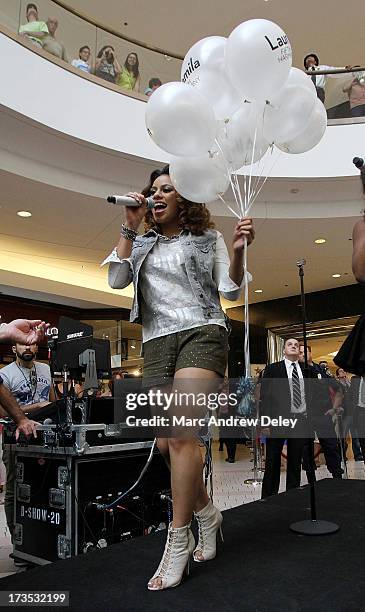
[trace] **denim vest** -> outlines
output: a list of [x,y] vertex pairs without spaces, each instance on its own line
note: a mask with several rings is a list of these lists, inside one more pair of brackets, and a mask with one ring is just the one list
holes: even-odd
[[[184,256],[187,275],[197,304],[201,306],[203,316],[207,321],[222,313],[217,285],[213,279],[213,270],[217,235],[215,231],[206,230],[203,235],[197,236],[185,231],[180,234],[180,243]],[[141,267],[158,240],[158,235],[154,230],[150,230],[145,234],[137,237],[133,244],[130,259],[133,271],[134,298],[129,321],[141,323],[141,316],[139,290],[139,279]]]

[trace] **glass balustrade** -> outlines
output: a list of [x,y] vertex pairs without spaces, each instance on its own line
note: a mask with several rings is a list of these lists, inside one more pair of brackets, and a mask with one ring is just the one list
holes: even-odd
[[[160,83],[180,80],[181,60],[178,56],[172,57],[161,50],[156,50],[141,42],[129,40],[115,32],[102,27],[91,19],[78,15],[59,0],[36,0],[37,14],[26,15],[28,0],[0,0],[0,25],[16,33],[20,30],[24,39],[50,54],[72,65],[80,71],[80,75],[88,72],[96,76],[102,84],[110,83],[120,87],[126,94],[150,95]],[[341,75],[328,72],[322,76],[317,75],[316,80],[323,90],[318,96],[323,96],[329,120],[361,121],[365,113],[365,72],[352,69]],[[51,32],[43,35],[35,30],[35,26],[43,30],[46,22]],[[34,20],[40,22],[39,26],[34,25]]]

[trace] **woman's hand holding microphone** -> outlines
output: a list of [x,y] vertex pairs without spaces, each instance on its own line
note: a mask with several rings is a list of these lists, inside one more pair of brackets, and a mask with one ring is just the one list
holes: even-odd
[[133,241],[136,239],[138,229],[145,215],[147,208],[147,200],[142,194],[135,192],[129,192],[126,196],[134,199],[140,206],[129,206],[127,205],[123,206],[124,210],[124,217],[121,230],[121,236],[117,248],[117,254],[120,259],[124,259],[129,258],[131,254]]
[[125,218],[124,225],[128,228],[134,231],[137,231],[145,215],[147,207],[147,201],[145,197],[141,194],[136,192],[130,192],[125,195],[132,198],[138,202],[141,206],[127,206],[123,207],[125,210]]

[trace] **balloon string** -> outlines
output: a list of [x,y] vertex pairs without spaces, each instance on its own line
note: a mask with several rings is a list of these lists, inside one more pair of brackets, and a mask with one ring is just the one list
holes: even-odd
[[[245,235],[244,242],[244,258],[243,262],[244,280],[244,351],[245,373],[245,377],[249,378],[251,373],[250,354],[249,329],[249,310],[248,281],[247,256],[247,238]],[[245,194],[244,203],[243,201],[237,173],[234,172],[233,179],[240,201],[242,216],[244,218],[247,214],[247,207],[248,201],[246,196],[247,194],[247,186],[245,181],[244,184]]]
[[262,157],[259,162],[258,171],[251,193],[250,203],[249,207],[250,209],[252,205],[256,198],[256,195],[261,184],[261,180],[263,176],[263,175],[266,176],[266,174],[264,175],[264,171],[266,167],[266,164]]
[[264,172],[265,164],[265,163],[264,159],[265,155],[260,158],[260,159],[258,163],[258,169],[257,176],[256,176],[252,192],[252,196],[253,198],[255,194],[260,183],[260,180]]
[[[247,252],[247,238],[245,235],[244,240],[244,259],[243,263],[244,281],[244,349],[245,371],[245,377],[249,378],[251,373],[250,354],[249,331],[249,308],[248,285]],[[248,196],[250,189],[250,183],[247,187],[247,178],[245,174],[244,189],[244,198],[243,200],[237,173],[232,173],[218,140],[216,139],[216,143],[222,155],[225,164],[231,187],[236,204],[240,211],[242,217],[246,216],[249,206],[249,200]],[[219,198],[236,217],[240,218],[236,211],[232,209],[230,205],[226,202],[221,194],[217,194]],[[254,147],[255,149],[257,127],[255,131]],[[252,160],[254,155],[254,151],[253,149]]]
[[245,317],[244,334],[244,349],[245,371],[245,377],[249,378],[251,373],[250,356],[249,329],[249,312],[248,289],[248,281],[247,258],[247,238],[245,235],[244,244],[244,313]]
[[[254,194],[254,197],[248,209],[247,213],[248,213],[251,207],[256,200],[265,184],[271,173],[273,168],[277,162],[281,154],[281,151],[278,151],[278,153],[271,166],[268,173],[265,177],[260,187],[257,192],[257,193]],[[271,152],[272,156],[274,151],[274,150],[272,145]]]
[[[257,175],[254,182],[250,195],[250,201],[249,206],[250,208],[255,198],[255,195],[260,183],[261,178],[264,172],[264,169],[266,165],[265,160],[265,155],[261,155],[261,146],[259,150],[256,143],[256,147],[254,144],[254,153],[257,152],[260,154],[260,158],[258,162],[258,166]],[[256,125],[256,132],[258,128],[259,119],[260,119],[260,123],[264,124],[265,113],[266,109],[266,104],[262,113],[262,119],[257,114]]]
[[247,210],[248,204],[248,176],[246,172],[245,175],[245,189],[246,195],[245,206],[245,210]]
[[251,188],[252,172],[252,168],[254,157],[256,145],[257,133],[257,129],[258,119],[257,117],[255,129],[253,146],[252,151],[250,168],[249,175],[248,196],[248,200],[247,204],[246,209],[249,207],[251,199]]
[[238,196],[239,198],[240,208],[241,216],[243,217],[245,213],[246,203],[246,201],[244,205],[242,198],[241,190],[239,182],[237,173],[233,173],[233,178]]
[[[236,192],[236,187],[233,180],[232,181],[232,176],[233,175],[229,174],[230,185],[233,193],[238,210],[240,211],[240,204],[237,191]],[[239,213],[238,216],[236,213],[236,216],[240,217]]]
[[[215,142],[221,154],[226,167],[227,176],[228,176],[235,201],[238,210],[240,210],[240,207],[238,198],[233,185],[231,176],[232,174],[232,169],[228,164],[228,162],[225,156],[222,148],[217,138],[216,137]],[[222,198],[220,198],[227,206],[236,217],[239,218],[239,214],[232,209]]]
[[[260,181],[264,172],[266,165],[265,159],[265,155],[261,156],[263,157],[260,157],[257,176],[255,181],[253,189],[251,194],[250,205],[251,206],[256,197],[255,197],[260,184]],[[262,115],[262,125],[264,125],[265,116],[267,104],[266,104],[263,110]],[[271,144],[271,154],[273,150],[273,147]],[[257,123],[259,118],[260,117],[257,117]],[[261,149],[260,152],[261,154]]]
[[[264,169],[268,168],[266,163],[264,164],[258,180],[256,188],[253,193],[251,203],[251,207],[259,195],[267,180],[277,160],[274,160],[274,161],[269,171],[270,172],[264,173]],[[272,156],[273,152],[273,148],[272,147],[270,153]]]
[[218,194],[219,199],[222,201],[233,214],[235,217],[239,219],[240,217],[240,216],[236,211],[231,208],[229,204],[225,201],[221,194]]

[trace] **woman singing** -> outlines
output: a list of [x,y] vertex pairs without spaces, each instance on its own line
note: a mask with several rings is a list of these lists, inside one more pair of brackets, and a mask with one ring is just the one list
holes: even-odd
[[[141,321],[143,326],[144,380],[166,381],[173,392],[183,388],[188,381],[189,389],[206,389],[222,381],[227,366],[228,344],[225,317],[220,305],[218,292],[231,301],[238,299],[243,281],[243,253],[246,239],[249,245],[255,236],[251,219],[241,219],[233,231],[231,262],[222,235],[214,229],[206,205],[189,202],[176,192],[169,175],[169,166],[152,173],[148,186],[140,193],[127,194],[140,203],[141,207],[128,207],[118,246],[104,263],[109,263],[109,285],[114,288],[123,288],[134,281],[134,299],[130,320],[134,322]],[[216,535],[222,524],[222,514],[210,501],[203,483],[201,454],[196,436],[173,436],[158,439],[158,447],[170,466],[173,503],[173,520],[169,526],[166,545],[160,564],[148,584],[149,590],[160,590],[179,585],[192,553],[196,562],[205,562],[216,556]],[[199,527],[199,540],[196,545],[190,526],[193,511]],[[152,210],[146,210],[146,196],[152,196],[155,204]],[[137,237],[137,229],[144,218],[146,234]]]

